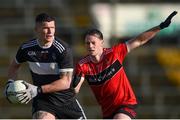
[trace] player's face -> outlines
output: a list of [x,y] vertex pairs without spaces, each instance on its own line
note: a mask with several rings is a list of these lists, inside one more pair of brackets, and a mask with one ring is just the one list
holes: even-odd
[[85,45],[87,50],[90,55],[94,56],[101,55],[103,50],[103,41],[104,40],[100,39],[94,35],[87,35],[85,38]]
[[54,21],[50,21],[50,22],[37,23],[36,26],[36,30],[38,37],[38,39],[42,40],[44,42],[50,42],[54,39],[55,29],[55,22]]

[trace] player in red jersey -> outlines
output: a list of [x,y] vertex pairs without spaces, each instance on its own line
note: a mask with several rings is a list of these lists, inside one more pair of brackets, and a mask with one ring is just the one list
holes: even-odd
[[128,119],[135,118],[136,114],[135,109],[137,102],[135,95],[132,89],[123,67],[123,61],[126,55],[135,48],[136,48],[144,44],[148,41],[152,39],[160,30],[165,28],[169,26],[171,22],[172,17],[178,12],[174,11],[166,20],[159,25],[152,28],[146,31],[134,38],[126,42],[118,44],[110,48],[103,48],[103,36],[100,31],[96,29],[92,29],[86,32],[84,37],[86,46],[88,53],[88,55],[81,59],[76,66],[76,69],[74,79],[74,85],[76,92],[79,92],[80,87],[85,79],[87,80],[96,98],[102,109],[103,114],[103,118],[114,119]]

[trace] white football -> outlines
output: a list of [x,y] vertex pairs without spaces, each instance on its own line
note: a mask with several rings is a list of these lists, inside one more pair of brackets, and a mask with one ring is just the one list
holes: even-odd
[[24,85],[23,80],[18,80],[14,81],[12,84],[8,85],[10,86],[8,87],[6,93],[7,91],[7,95],[8,99],[12,102],[10,103],[20,103],[17,97],[16,96],[16,92],[23,91],[21,90],[26,90],[27,88],[25,84]]

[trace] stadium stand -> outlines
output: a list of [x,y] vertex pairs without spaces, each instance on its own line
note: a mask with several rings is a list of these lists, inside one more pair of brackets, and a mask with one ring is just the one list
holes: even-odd
[[[179,48],[175,47],[165,47],[160,49],[159,49],[157,53],[158,60],[159,60],[162,66],[167,67],[166,72],[165,70],[166,74],[166,75],[174,84],[175,85],[178,87],[180,86],[180,62],[179,58],[180,60],[180,55]],[[168,58],[172,58],[169,60]],[[168,57],[167,59],[167,55]]]

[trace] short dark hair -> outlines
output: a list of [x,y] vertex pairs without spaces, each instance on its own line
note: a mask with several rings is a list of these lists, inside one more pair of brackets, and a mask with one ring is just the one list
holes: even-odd
[[86,36],[89,35],[94,35],[98,38],[103,40],[103,35],[101,31],[95,28],[91,29],[90,29],[86,31],[83,37],[85,39]]
[[55,21],[55,18],[51,16],[46,13],[41,13],[37,15],[35,21],[36,23],[40,23],[45,22]]

